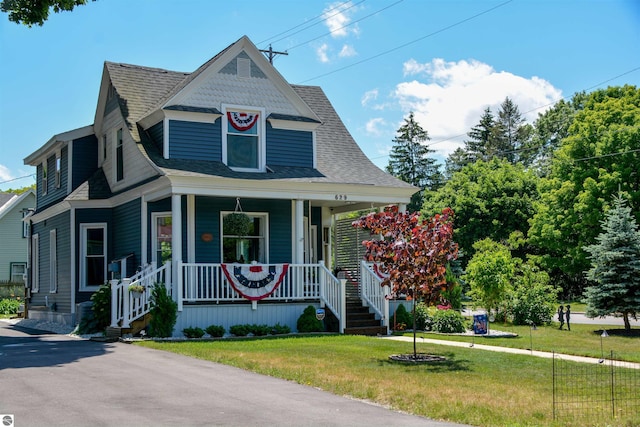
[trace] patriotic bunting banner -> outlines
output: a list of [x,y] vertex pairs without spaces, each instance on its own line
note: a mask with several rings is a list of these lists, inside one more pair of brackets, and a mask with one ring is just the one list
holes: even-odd
[[389,274],[387,273],[382,272],[378,264],[373,264],[373,269],[376,274],[379,278],[383,280],[389,277]]
[[249,300],[254,301],[260,300],[265,298],[272,294],[281,284],[288,270],[289,264],[267,265],[260,265],[256,264],[248,265],[220,264],[227,279],[232,286],[240,295]]
[[258,117],[257,113],[231,112],[227,112],[227,116],[230,124],[238,131],[245,131],[251,129],[257,121]]

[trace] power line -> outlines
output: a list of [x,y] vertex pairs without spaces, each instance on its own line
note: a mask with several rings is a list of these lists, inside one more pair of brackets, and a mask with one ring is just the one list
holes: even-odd
[[504,6],[514,1],[515,0],[507,0],[507,1],[467,18],[423,36],[375,55],[334,70],[300,82],[298,83],[301,84],[327,76],[361,64],[391,53],[418,42],[460,25]]
[[0,184],[3,184],[15,181],[26,178],[30,177],[34,177],[35,176],[35,172],[34,174],[27,175],[20,177],[15,178],[3,181],[0,181]]
[[[274,41],[272,43],[276,43],[285,39],[308,29],[325,21],[332,17],[333,17],[362,3],[367,0],[362,0],[356,3],[352,4],[345,8],[342,7],[352,2],[349,0],[344,2],[343,2],[321,14],[316,16],[308,21],[297,25],[291,28],[257,43],[259,45],[289,32],[302,26],[307,25],[307,26],[295,32]],[[335,10],[339,10],[332,15],[327,16],[325,15]],[[319,21],[314,23],[310,23],[319,18],[324,18]]]
[[335,29],[319,36],[288,48],[288,50],[292,50],[296,48],[310,43],[333,33],[341,30],[371,17],[402,2],[403,0],[398,0],[398,1],[361,18],[341,27]]

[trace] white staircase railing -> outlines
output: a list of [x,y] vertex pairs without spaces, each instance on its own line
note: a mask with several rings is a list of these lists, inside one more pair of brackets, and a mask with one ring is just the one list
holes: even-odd
[[[150,308],[150,298],[152,289],[155,283],[164,283],[169,293],[171,286],[171,263],[166,263],[158,268],[154,268],[154,265],[147,266],[130,278],[125,278],[120,281],[116,279],[110,281],[111,285],[112,298],[111,317],[111,327],[129,328],[132,322],[148,313]],[[139,295],[129,291],[129,286],[138,284],[144,286],[144,291]]]
[[387,327],[387,335],[389,332],[389,302],[390,290],[389,286],[382,286],[383,279],[374,271],[372,263],[361,261],[361,297],[364,305],[370,307],[382,321],[382,326]]

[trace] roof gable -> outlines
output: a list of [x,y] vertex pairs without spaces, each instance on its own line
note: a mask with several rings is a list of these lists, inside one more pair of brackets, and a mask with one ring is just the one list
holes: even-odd
[[35,207],[35,193],[33,189],[31,189],[19,195],[8,193],[0,193],[0,220],[6,215],[10,212],[16,207],[20,205],[24,200],[28,198],[32,198],[32,207]]

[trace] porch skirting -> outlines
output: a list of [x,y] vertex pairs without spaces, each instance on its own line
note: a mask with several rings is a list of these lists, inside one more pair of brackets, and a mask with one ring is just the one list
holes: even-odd
[[58,323],[67,326],[75,326],[75,315],[71,313],[57,312],[52,311],[47,307],[29,306],[28,318],[30,319],[37,320],[43,322]]
[[250,303],[234,304],[199,304],[195,305],[185,304],[182,311],[178,313],[178,318],[173,332],[173,337],[183,337],[182,330],[188,327],[199,327],[203,329],[211,325],[219,325],[224,327],[228,334],[230,326],[242,324],[253,324],[273,326],[278,323],[290,327],[292,332],[297,332],[297,321],[305,308],[311,305],[317,308],[321,306],[318,301],[301,301],[284,303],[270,302],[258,302],[255,311]]

